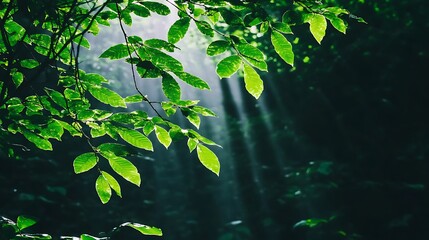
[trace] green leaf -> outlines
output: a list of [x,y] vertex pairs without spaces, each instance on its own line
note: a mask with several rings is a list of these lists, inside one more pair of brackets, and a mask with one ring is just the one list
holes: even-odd
[[112,169],[126,180],[138,186],[140,186],[141,182],[140,174],[139,174],[138,170],[131,162],[124,158],[112,155],[107,155],[109,156],[104,156],[107,158]]
[[225,58],[218,63],[216,69],[216,71],[219,77],[222,78],[228,78],[232,75],[240,68],[242,61],[239,56],[235,55],[233,55]]
[[98,158],[94,152],[89,152],[80,155],[74,159],[73,163],[74,171],[77,175],[78,174],[88,171],[94,167],[95,167],[98,161]]
[[172,140],[168,132],[163,128],[157,125],[156,124],[155,129],[156,136],[160,143],[165,146],[166,150],[169,147],[172,141]]
[[285,34],[293,34],[293,33],[290,27],[287,23],[279,22],[275,22],[271,24],[272,27],[278,31],[281,32]]
[[219,176],[220,168],[220,164],[218,159],[216,155],[208,148],[203,145],[199,144],[197,147],[197,154],[200,161],[205,167],[214,173]]
[[190,23],[190,18],[186,17],[187,18],[182,18],[176,21],[170,28],[168,32],[168,41],[173,44],[174,44],[180,41],[185,35],[188,30]]
[[150,134],[154,129],[155,126],[153,122],[151,121],[147,121],[144,126],[143,129],[143,131],[146,136]]
[[130,56],[129,55],[127,46],[123,44],[118,44],[109,48],[105,51],[99,56],[100,58],[119,59],[126,57]]
[[126,108],[126,105],[124,100],[120,95],[113,91],[107,88],[99,86],[92,86],[92,87],[88,89],[92,96],[101,102],[110,105],[114,107],[121,107]]
[[244,55],[244,59],[253,66],[261,70],[262,71],[268,71],[268,66],[266,62],[264,61],[258,61],[254,59],[249,58],[245,56]]
[[165,49],[166,51],[173,52],[176,47],[172,43],[165,41],[161,39],[149,39],[145,41],[144,44],[150,47],[155,48],[161,49]]
[[145,2],[138,2],[143,5],[151,11],[156,13],[160,15],[166,16],[166,15],[170,14],[170,9],[165,5],[161,3],[148,1],[143,1]]
[[54,102],[58,105],[65,109],[66,109],[67,106],[66,101],[64,95],[57,91],[52,89],[45,88],[46,93],[50,96],[53,101]]
[[23,132],[24,137],[31,142],[38,148],[43,150],[47,150],[51,151],[53,150],[52,145],[49,141],[29,131],[25,130]]
[[199,141],[193,138],[189,138],[187,142],[188,147],[190,152],[194,151],[194,150],[197,146],[199,142]]
[[192,124],[198,129],[200,125],[201,120],[200,119],[200,118],[197,113],[196,113],[192,111],[191,111],[186,114],[186,118],[188,119],[191,124]]
[[99,150],[101,154],[106,155],[110,155],[112,154],[118,156],[126,156],[129,154],[127,146],[121,144],[115,143],[104,143],[100,145],[99,145],[97,149]]
[[163,78],[162,79],[162,89],[166,97],[170,100],[174,102],[177,101],[179,101],[181,97],[181,92],[179,84],[176,81],[170,74],[164,74]]
[[208,90],[210,90],[208,83],[198,77],[195,76],[186,72],[175,72],[175,75],[188,84],[199,89]]
[[99,85],[103,83],[107,83],[108,81],[105,77],[99,74],[93,73],[89,73],[87,74],[83,74],[85,75],[81,76],[81,80],[90,84],[95,85]]
[[207,52],[206,50],[207,55],[211,56],[215,56],[220,54],[224,52],[230,48],[231,44],[227,41],[221,40],[216,40],[218,41],[213,41],[207,48]]
[[150,151],[153,151],[153,146],[150,140],[144,135],[136,130],[130,129],[121,129],[117,131],[123,140],[136,147]]
[[24,77],[23,73],[17,71],[13,71],[12,73],[11,71],[12,80],[15,85],[16,88],[18,88],[22,83],[24,79]]
[[340,18],[336,16],[331,14],[327,14],[326,17],[330,22],[334,28],[338,30],[340,32],[344,34],[346,34],[347,26],[343,19]]
[[264,61],[265,59],[265,57],[263,53],[257,48],[249,44],[243,43],[236,45],[236,47],[240,54],[241,54],[249,58],[259,61]]
[[192,107],[193,108],[191,109],[195,112],[200,114],[204,116],[216,117],[216,114],[211,110],[207,108],[200,106],[196,106]]
[[246,64],[244,64],[244,75],[245,87],[248,92],[257,99],[258,99],[264,89],[263,82],[259,75],[250,65]]
[[109,185],[115,192],[118,196],[122,198],[121,192],[121,188],[119,184],[115,178],[108,173],[104,171],[101,171],[102,176],[106,179]]
[[82,134],[77,127],[78,126],[79,126],[77,122],[75,125],[76,127],[73,126],[66,122],[58,120],[54,120],[56,121],[66,130],[70,133],[71,136],[76,137],[74,136],[81,137],[82,135]]
[[27,59],[20,61],[20,65],[25,68],[32,69],[38,66],[39,66],[40,63],[36,60],[32,59]]
[[161,229],[154,227],[152,227],[136,223],[132,223],[128,222],[128,223],[121,224],[120,227],[126,226],[134,229],[145,235],[160,236],[164,235],[163,234]]
[[40,135],[46,139],[53,138],[60,141],[62,136],[64,132],[64,130],[60,123],[59,123],[56,121],[51,121],[51,122],[42,128]]
[[227,9],[220,9],[219,11],[221,15],[225,22],[229,25],[244,25],[243,19],[242,19],[236,14],[234,12]]
[[20,231],[34,225],[37,221],[35,219],[25,216],[21,216],[23,215],[19,216],[18,215],[17,221],[17,225]]
[[311,18],[309,20],[310,27],[310,31],[318,43],[321,44],[321,42],[323,39],[325,35],[327,26],[326,18],[322,15],[318,14],[313,14]]
[[294,54],[292,49],[292,45],[282,34],[275,31],[272,31],[271,36],[271,41],[274,47],[274,49],[281,58],[287,63],[292,66],[294,65]]
[[111,188],[106,178],[102,175],[100,175],[97,179],[95,184],[96,190],[97,193],[102,203],[105,204],[110,200],[112,194],[111,192]]
[[210,36],[208,37],[213,37],[214,35],[214,31],[212,27],[208,22],[204,21],[195,21],[196,25],[199,31],[205,35]]
[[129,96],[124,99],[125,102],[128,103],[138,103],[143,101],[144,100],[142,96],[139,94],[134,94],[136,95]]
[[146,7],[131,3],[128,8],[136,15],[142,17],[148,17],[150,16],[150,12]]
[[177,60],[169,55],[157,49],[151,48],[146,48],[146,50],[151,56],[151,60],[152,64],[161,69],[167,71],[177,72],[181,72],[183,71],[183,67],[181,63]]
[[80,236],[80,240],[103,240],[103,238],[101,238],[95,237],[87,234],[83,234]]

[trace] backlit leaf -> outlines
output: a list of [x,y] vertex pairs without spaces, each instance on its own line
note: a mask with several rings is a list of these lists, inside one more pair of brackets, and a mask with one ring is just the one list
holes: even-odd
[[327,26],[326,18],[322,15],[318,14],[313,14],[311,18],[309,20],[310,27],[310,31],[318,43],[321,44],[321,42],[323,39],[325,35]]
[[37,147],[39,148],[39,149],[52,151],[53,150],[52,145],[49,141],[37,135],[36,134],[26,130],[24,130],[23,133],[24,137],[31,142]]
[[211,42],[207,48],[207,52],[206,50],[207,55],[212,56],[218,55],[224,52],[229,49],[231,44],[229,42],[222,40],[218,40],[216,41]]
[[187,142],[188,147],[190,152],[191,152],[196,148],[198,144],[198,140],[197,140],[193,138],[189,138]]
[[176,21],[170,28],[168,32],[168,41],[173,44],[174,44],[180,41],[185,35],[188,30],[190,23],[190,18],[186,17],[187,18],[182,18]]
[[136,223],[128,223],[121,224],[120,227],[127,226],[132,228],[136,230],[145,235],[162,236],[162,230],[158,228],[154,227],[152,227]]
[[74,159],[73,163],[74,171],[77,174],[82,173],[88,171],[94,167],[95,167],[98,161],[98,159],[97,155],[93,152],[89,152],[80,155]]
[[19,216],[18,215],[17,221],[17,225],[20,231],[34,225],[37,221],[35,219],[25,216],[21,216],[23,215]]
[[242,61],[239,56],[235,55],[233,55],[225,58],[218,63],[216,69],[216,71],[219,77],[222,78],[228,78],[232,75],[240,68]]
[[263,53],[259,49],[255,47],[250,44],[244,43],[240,44],[237,44],[236,47],[237,49],[240,53],[241,54],[249,58],[259,61],[264,61],[265,59],[265,57]]
[[162,89],[166,97],[170,100],[174,102],[180,100],[181,96],[181,92],[180,87],[176,80],[170,75],[169,74],[165,74],[162,79]]
[[200,89],[209,90],[210,88],[207,82],[206,82],[200,78],[186,72],[175,72],[175,75],[188,84],[192,86]]
[[163,128],[157,125],[156,124],[155,129],[156,136],[160,143],[163,145],[168,149],[172,141],[172,140],[168,132]]
[[121,107],[126,108],[126,105],[124,100],[120,95],[113,91],[107,88],[99,86],[92,86],[92,87],[88,89],[92,96],[101,102],[110,105],[114,107]]
[[106,178],[102,175],[100,175],[97,179],[95,185],[96,191],[102,203],[105,204],[110,200],[111,196],[111,188]]
[[144,135],[138,131],[137,130],[129,129],[121,129],[117,131],[123,140],[136,147],[150,151],[153,151],[153,146],[150,140]]
[[244,75],[245,87],[248,92],[257,99],[258,99],[264,89],[263,82],[259,75],[252,67],[247,64],[244,64]]
[[220,168],[220,164],[217,156],[209,149],[203,145],[199,144],[197,147],[197,154],[200,161],[205,167],[214,173],[219,176]]
[[142,2],[138,2],[143,5],[151,11],[154,12],[158,13],[157,14],[166,16],[166,15],[170,14],[170,9],[165,5],[161,3],[148,1],[144,1]]
[[101,173],[105,178],[107,181],[109,185],[115,192],[119,197],[122,197],[121,192],[121,188],[119,184],[115,178],[111,175],[108,173],[104,171],[101,171]]
[[210,24],[208,22],[204,21],[195,21],[196,25],[199,31],[205,35],[212,37],[214,36],[214,31]]
[[39,66],[39,62],[37,60],[31,59],[27,59],[20,61],[20,65],[25,68],[31,69],[36,67]]
[[126,45],[122,44],[118,44],[111,47],[105,51],[100,55],[100,58],[119,59],[129,56],[128,50]]
[[126,180],[138,186],[140,186],[141,182],[141,178],[137,168],[129,161],[127,159],[120,157],[111,155],[107,157],[110,165],[115,172],[121,176]]
[[274,30],[271,34],[271,41],[274,47],[274,49],[281,58],[287,63],[292,66],[294,65],[294,54],[292,49],[292,45],[282,34],[275,31]]

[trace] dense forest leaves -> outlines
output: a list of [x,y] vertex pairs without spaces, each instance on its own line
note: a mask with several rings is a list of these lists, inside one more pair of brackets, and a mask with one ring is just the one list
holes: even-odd
[[[282,17],[307,23],[292,28],[294,35],[282,24],[260,25],[275,30],[257,40],[274,46],[264,52],[268,61],[269,73],[259,72],[264,82],[264,93],[260,93],[261,86],[257,77],[246,77],[265,62],[265,57],[245,61],[246,48],[233,41],[213,42],[205,51],[212,56],[227,52],[233,42],[243,56],[219,57],[217,72],[220,77],[228,77],[243,67],[244,79],[235,79],[244,90],[249,83],[250,94],[233,91],[232,78],[220,80],[223,114],[217,120],[224,120],[225,124],[210,128],[199,123],[202,132],[221,140],[222,150],[214,149],[220,156],[218,160],[204,144],[211,145],[211,141],[191,131],[185,136],[159,118],[136,121],[138,113],[114,115],[113,119],[142,127],[138,132],[113,123],[92,127],[90,134],[93,138],[105,136],[122,142],[116,145],[96,139],[92,148],[82,139],[71,139],[70,135],[83,135],[71,123],[55,120],[43,133],[36,129],[23,130],[22,141],[28,141],[36,147],[54,152],[24,151],[20,159],[9,158],[7,152],[1,152],[0,183],[0,214],[9,219],[1,219],[2,231],[0,239],[7,239],[7,230],[49,233],[54,236],[86,234],[81,239],[96,239],[111,234],[112,239],[153,239],[140,234],[160,235],[162,230],[133,222],[141,222],[162,228],[166,239],[211,239],[215,240],[256,239],[427,239],[426,220],[429,213],[428,175],[429,134],[426,126],[429,119],[426,105],[428,84],[424,77],[429,64],[428,49],[426,42],[429,20],[422,1],[339,1],[352,12],[364,17],[367,24],[348,23],[347,36],[328,30],[332,28],[345,33],[345,23],[334,8],[324,21],[317,14],[301,20],[290,14]],[[160,82],[168,98],[176,103],[164,102],[162,108],[172,116],[178,108],[196,125],[195,113],[213,115],[211,111],[191,103],[180,102],[180,89],[170,73]],[[143,69],[139,74],[157,74],[154,67],[170,72],[192,86],[203,89],[208,87],[202,79],[190,77],[167,53],[155,57],[153,65],[135,65]],[[144,101],[143,96],[123,97],[104,87],[90,87],[105,80],[86,75],[89,94],[98,101],[94,106],[123,106],[127,103]],[[50,110],[57,117],[67,108],[82,109],[86,103],[79,105],[80,92],[57,92],[54,85],[46,88]],[[36,114],[41,109],[34,97],[22,100],[10,99],[9,110],[16,115],[29,113],[33,122],[42,121]],[[192,20],[183,16],[168,31],[167,39],[172,45],[182,41]],[[167,10],[156,3],[145,1],[133,8],[135,15],[167,14]],[[80,120],[97,119],[103,120],[107,115],[100,110],[78,114]],[[120,46],[120,51],[106,51],[102,57],[113,59],[126,58],[129,50]],[[222,11],[221,16],[234,25],[240,25],[235,11]],[[18,64],[29,71],[39,66],[28,57]],[[23,84],[24,76],[16,71],[11,75],[16,86]],[[139,149],[160,149],[169,147],[169,154],[158,151],[138,155]],[[23,37],[20,27],[7,23],[5,28],[14,30],[16,39]],[[44,41],[39,41],[37,53],[48,54]],[[196,27],[206,35],[212,34],[202,21]],[[149,41],[149,46],[157,49],[172,46]],[[139,48],[138,52],[150,59],[152,52]],[[185,138],[187,142],[171,143],[177,137]],[[30,150],[24,146],[15,146],[15,151]],[[225,169],[220,170],[220,181],[214,174],[219,174],[219,160]],[[33,37],[47,40],[47,34]],[[107,171],[93,171],[96,165]],[[144,187],[139,190],[127,181]],[[221,65],[222,59],[234,60]],[[61,135],[54,129],[66,129]],[[205,165],[214,175],[203,170]],[[126,227],[137,231],[122,231]],[[284,61],[295,68],[285,67]],[[63,86],[71,83],[62,79]],[[120,230],[108,232],[116,227]]]

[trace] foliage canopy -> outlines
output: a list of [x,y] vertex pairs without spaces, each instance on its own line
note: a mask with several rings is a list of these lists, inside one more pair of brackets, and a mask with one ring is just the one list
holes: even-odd
[[[102,203],[107,203],[114,194],[122,198],[121,187],[117,179],[119,177],[139,187],[141,183],[140,171],[127,157],[134,153],[128,149],[135,148],[144,151],[154,151],[151,134],[167,149],[173,141],[186,139],[190,152],[195,152],[203,166],[216,175],[220,174],[220,163],[212,148],[220,145],[198,133],[201,117],[212,117],[217,116],[211,109],[198,105],[199,100],[183,99],[179,81],[201,90],[211,90],[206,81],[187,72],[180,61],[169,54],[180,50],[176,45],[187,33],[191,25],[195,25],[201,35],[209,40],[206,52],[208,56],[220,56],[216,66],[216,73],[221,78],[228,78],[238,72],[243,75],[246,91],[257,99],[263,93],[264,83],[258,72],[268,71],[267,61],[272,61],[262,49],[259,38],[269,36],[271,47],[287,65],[293,67],[295,59],[292,40],[294,26],[308,24],[308,29],[318,43],[322,42],[329,22],[339,32],[346,33],[347,26],[345,16],[363,21],[331,1],[325,3],[310,0],[290,1],[235,1],[206,0],[186,1],[100,0],[22,1],[10,0],[0,3],[0,75],[3,79],[0,83],[0,149],[11,157],[19,158],[22,152],[35,147],[42,150],[52,151],[56,142],[68,136],[87,140],[89,151],[84,151],[73,160],[74,173],[79,174],[89,171],[98,171],[99,175],[95,182],[95,189]],[[135,95],[122,96],[110,88],[107,76],[83,71],[79,65],[80,48],[91,48],[86,35],[97,35],[103,26],[110,26],[110,22],[119,22],[124,42],[109,47],[98,57],[114,61],[123,60],[129,63],[132,79],[124,80],[135,86]],[[178,18],[170,27],[165,39],[144,39],[140,36],[127,35],[124,25],[132,26],[134,18],[149,18],[154,14],[165,16],[175,14]],[[15,223],[7,219],[2,220],[2,226],[10,226],[20,239],[50,239],[49,236],[27,236],[20,231],[35,223],[30,218],[20,217]],[[165,98],[161,99],[152,99],[150,90],[143,91],[136,86],[139,79],[158,78]],[[147,235],[163,235],[158,229],[132,223],[126,223],[120,226],[129,226]],[[170,118],[179,111],[196,128],[184,128]],[[144,102],[152,111],[126,111],[127,106]],[[79,239],[99,239],[88,235],[82,235]],[[109,107],[97,108],[98,101]],[[101,162],[106,163],[112,169],[105,169]]]

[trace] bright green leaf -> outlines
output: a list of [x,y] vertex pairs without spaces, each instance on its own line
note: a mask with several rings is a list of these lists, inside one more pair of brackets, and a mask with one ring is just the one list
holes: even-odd
[[187,142],[188,147],[190,152],[192,152],[197,146],[199,142],[197,142],[199,141],[193,138],[189,138]]
[[168,32],[168,41],[173,44],[174,44],[180,41],[185,35],[188,30],[190,23],[190,18],[186,17],[187,18],[182,18],[176,21],[170,28]]
[[52,151],[53,150],[52,145],[49,141],[37,135],[32,132],[25,130],[23,132],[24,137],[31,142],[37,147],[39,148],[39,149]]
[[244,64],[244,75],[245,87],[248,92],[257,99],[258,99],[264,89],[263,82],[259,75],[252,67],[247,64]]
[[119,197],[122,197],[121,192],[121,188],[119,184],[115,178],[111,175],[108,173],[104,171],[101,171],[101,173],[105,178],[107,181],[109,185],[115,192]]
[[156,125],[154,129],[155,129],[156,136],[160,143],[163,145],[168,149],[172,141],[172,140],[168,132],[163,128],[157,125]]
[[145,2],[138,2],[143,5],[150,10],[150,11],[155,12],[160,15],[166,16],[166,15],[170,14],[170,9],[165,5],[161,3],[148,1],[143,1]]
[[199,144],[197,147],[197,154],[200,161],[205,167],[214,173],[219,176],[220,168],[220,164],[217,156],[208,148],[203,145]]
[[160,236],[162,236],[162,230],[158,228],[154,227],[152,227],[136,223],[128,223],[121,224],[120,227],[126,226],[134,229],[145,235]]
[[208,37],[213,37],[214,35],[214,31],[212,27],[208,22],[204,21],[195,21],[196,25],[199,31],[205,35],[210,36]]
[[101,175],[97,178],[95,186],[96,187],[96,191],[102,203],[105,204],[110,200],[112,194],[111,192],[111,188],[106,178],[102,175]]
[[264,61],[265,59],[265,57],[263,53],[259,49],[255,47],[250,44],[244,43],[240,43],[242,44],[237,44],[236,47],[240,54],[241,54],[249,58],[259,61]]
[[294,54],[292,49],[292,45],[282,34],[275,31],[273,31],[271,35],[271,41],[274,47],[274,49],[281,58],[287,63],[292,66],[294,65]]
[[240,68],[242,61],[239,56],[235,55],[233,55],[225,58],[218,63],[216,69],[216,71],[219,77],[222,78],[228,78],[232,75]]
[[271,24],[273,28],[274,28],[280,32],[284,33],[285,34],[291,34],[293,33],[290,27],[287,23],[279,22],[275,22]]
[[74,159],[73,163],[74,171],[77,174],[82,173],[88,171],[94,167],[95,167],[98,161],[98,159],[97,155],[93,152],[89,152],[80,155]]
[[175,75],[188,84],[199,89],[208,90],[210,90],[210,88],[207,82],[206,82],[200,78],[186,72],[175,72]]
[[37,221],[35,219],[25,216],[21,216],[23,215],[19,216],[18,215],[17,221],[17,225],[20,231],[34,225]]
[[126,103],[138,103],[143,101],[144,100],[142,96],[139,94],[134,94],[136,95],[129,96],[124,99]]
[[104,156],[107,158],[112,169],[126,180],[138,186],[140,186],[141,182],[141,178],[137,168],[129,161],[127,159],[120,157],[112,155],[108,155],[110,156]]
[[153,146],[150,140],[144,135],[136,130],[130,129],[122,129],[118,130],[118,132],[119,136],[120,135],[123,140],[136,147],[150,151],[153,151]]
[[23,73],[17,71],[13,71],[12,73],[11,71],[11,74],[13,82],[14,83],[16,88],[18,88],[22,83],[24,79],[24,77]]
[[309,20],[310,27],[310,31],[318,43],[321,44],[321,42],[323,39],[325,35],[327,26],[326,18],[322,15],[318,14],[313,14],[311,18]]
[[216,41],[211,42],[207,48],[207,52],[206,50],[207,55],[212,56],[218,55],[224,52],[230,48],[231,44],[227,41],[221,40],[218,40]]
[[107,88],[99,86],[92,86],[92,87],[88,89],[92,96],[101,102],[110,105],[114,107],[121,107],[126,108],[126,105],[124,100],[120,95],[113,91]]
[[150,16],[150,12],[146,7],[131,3],[129,6],[129,9],[136,15],[140,17],[148,17]]
[[20,65],[25,68],[32,69],[38,66],[39,66],[40,63],[36,60],[32,59],[27,59],[20,61]]
[[105,51],[100,55],[100,58],[119,59],[126,57],[130,56],[129,55],[127,46],[123,44],[118,44],[111,47]]
[[176,80],[169,74],[165,74],[162,79],[162,89],[166,97],[170,100],[174,102],[180,100],[181,96],[181,92],[180,87]]

